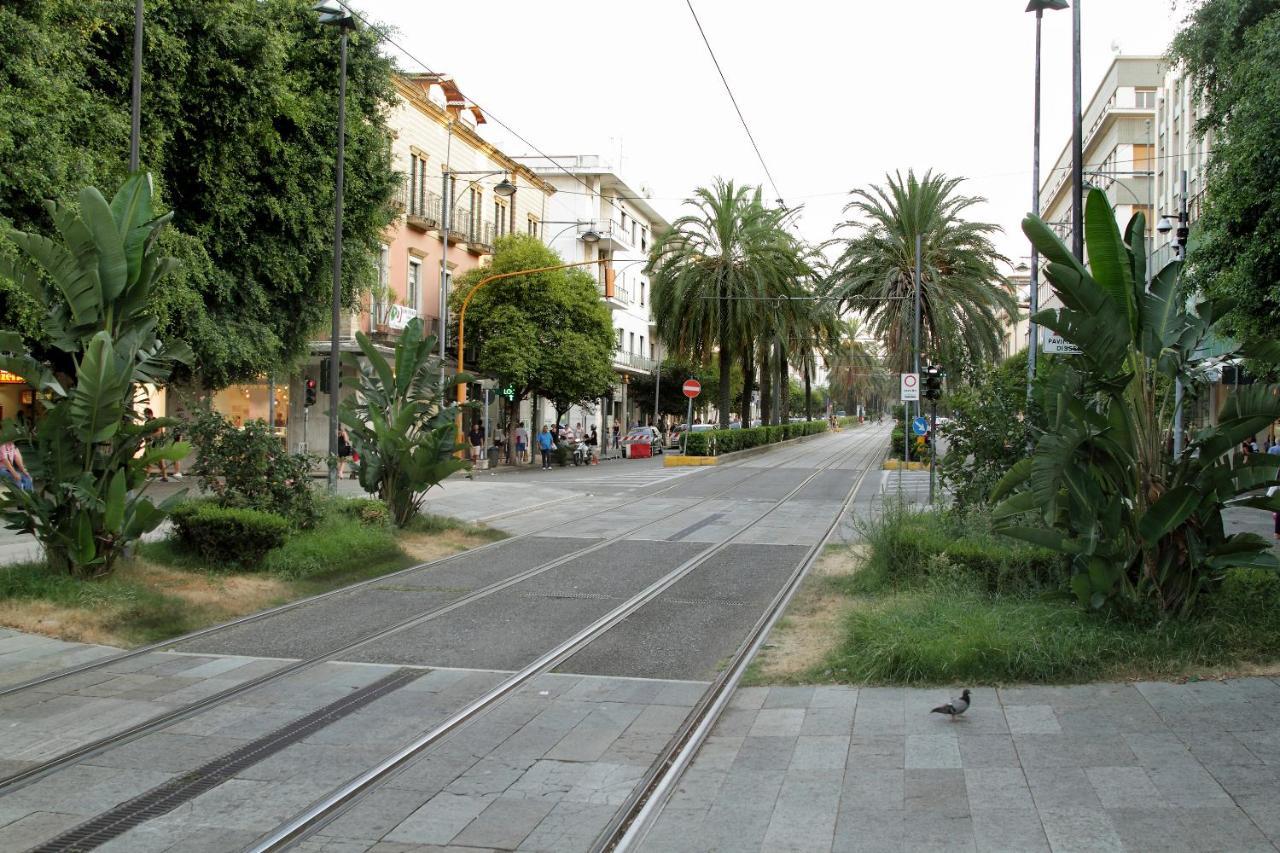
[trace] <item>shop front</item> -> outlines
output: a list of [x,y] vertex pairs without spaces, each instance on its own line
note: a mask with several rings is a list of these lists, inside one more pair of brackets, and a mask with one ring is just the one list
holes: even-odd
[[21,377],[6,371],[0,371],[0,420],[21,417],[30,423],[35,416],[36,411],[35,390]]

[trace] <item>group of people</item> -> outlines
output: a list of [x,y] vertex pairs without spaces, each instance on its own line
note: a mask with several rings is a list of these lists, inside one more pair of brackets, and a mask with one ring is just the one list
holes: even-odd
[[[530,464],[535,444],[540,456],[543,470],[551,468],[551,456],[559,445],[566,444],[572,446],[584,442],[594,450],[600,443],[598,428],[594,424],[586,430],[580,422],[571,428],[564,424],[545,424],[532,439],[524,421],[520,421],[513,430],[506,430],[500,425],[495,429],[490,450],[490,458],[511,460],[518,464]],[[477,464],[482,456],[486,438],[483,426],[478,422],[473,422],[467,436],[471,461]],[[616,445],[619,435],[619,427],[615,424],[613,428],[613,440]],[[512,441],[512,446],[508,446],[508,440]]]

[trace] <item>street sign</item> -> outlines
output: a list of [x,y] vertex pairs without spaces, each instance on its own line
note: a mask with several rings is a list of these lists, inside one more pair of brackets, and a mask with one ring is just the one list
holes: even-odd
[[1060,335],[1050,333],[1045,336],[1043,348],[1043,352],[1056,354],[1071,355],[1081,354],[1081,349],[1077,346],[1067,341]]
[[925,417],[921,416],[913,419],[912,424],[912,430],[919,436],[923,436],[927,434],[929,430],[928,420]]
[[683,384],[682,389],[685,396],[691,399],[695,398],[700,395],[701,387],[700,382],[695,379],[688,379]]
[[915,373],[901,373],[901,402],[919,401],[919,376]]

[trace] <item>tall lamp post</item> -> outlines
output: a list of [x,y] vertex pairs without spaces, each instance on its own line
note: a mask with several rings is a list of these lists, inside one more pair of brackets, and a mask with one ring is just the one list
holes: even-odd
[[[1043,14],[1045,10],[1061,10],[1068,7],[1068,0],[1031,0],[1027,7],[1026,12],[1035,12],[1036,18],[1034,92],[1032,214],[1038,217],[1040,213],[1040,151],[1041,121],[1041,54]],[[1027,403],[1030,407],[1037,366],[1038,346],[1038,325],[1030,318],[1028,332]],[[1039,272],[1038,253],[1033,243],[1030,258],[1029,301],[1029,314],[1032,319],[1039,309],[1038,294]]]
[[338,26],[340,34],[340,53],[338,121],[335,192],[334,257],[331,302],[331,332],[328,370],[329,402],[329,457],[328,488],[330,493],[337,493],[337,457],[339,450],[339,410],[341,278],[342,256],[342,227],[344,179],[345,133],[345,109],[347,74],[348,33],[355,26],[355,19],[345,7],[333,0],[323,0],[314,7],[322,24]]
[[144,10],[143,0],[136,0],[134,16],[134,34],[132,64],[131,97],[131,125],[129,171],[135,174],[140,168],[141,85],[143,44]]
[[1084,262],[1083,210],[1083,142],[1082,113],[1081,52],[1081,0],[1076,0],[1073,10],[1073,43],[1072,88],[1073,93],[1072,122],[1072,235],[1073,253],[1079,262]]

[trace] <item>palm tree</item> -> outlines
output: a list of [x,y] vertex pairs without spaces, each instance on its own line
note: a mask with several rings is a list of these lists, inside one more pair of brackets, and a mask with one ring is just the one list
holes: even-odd
[[717,178],[711,187],[700,187],[687,203],[694,211],[677,219],[653,247],[647,271],[651,277],[652,303],[659,338],[670,353],[708,363],[713,349],[718,353],[720,426],[727,429],[731,415],[730,368],[734,355],[742,357],[754,340],[767,313],[766,301],[779,281],[789,280],[796,267],[794,245],[781,229],[787,213],[783,210],[765,208],[759,188],[740,187]]
[[1016,315],[1017,305],[1006,280],[998,273],[997,264],[1006,261],[989,238],[1001,230],[994,224],[968,221],[962,217],[966,210],[986,199],[956,194],[962,180],[928,172],[919,178],[910,170],[904,180],[901,174],[887,175],[887,185],[855,190],[844,211],[855,217],[836,227],[854,229],[854,235],[834,241],[843,246],[833,274],[833,294],[841,297],[843,306],[858,308],[885,346],[887,363],[895,370],[908,371],[912,365],[914,303],[915,237],[922,236],[921,291],[921,349],[955,370],[998,360],[1004,315]]
[[865,342],[858,339],[860,328],[856,319],[838,323],[835,333],[822,353],[828,372],[828,383],[832,399],[843,400],[846,409],[852,409],[859,399],[870,408],[871,401],[885,394],[884,388],[890,376],[874,349]]

